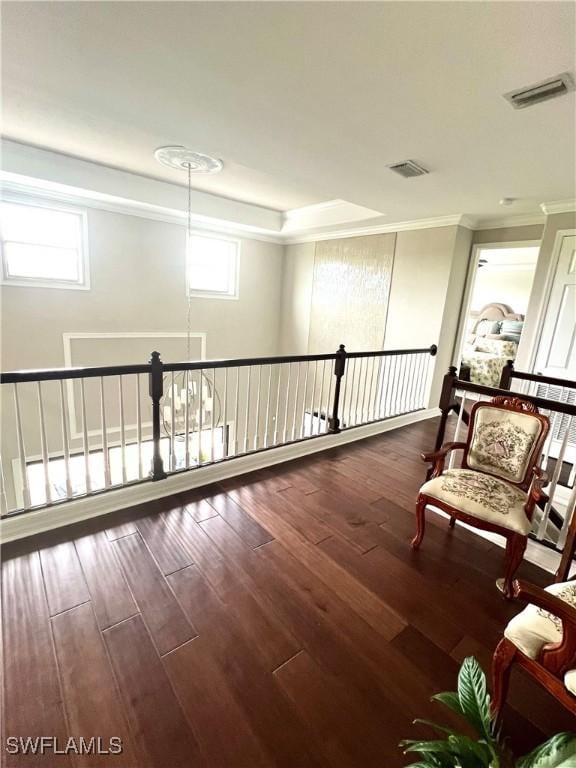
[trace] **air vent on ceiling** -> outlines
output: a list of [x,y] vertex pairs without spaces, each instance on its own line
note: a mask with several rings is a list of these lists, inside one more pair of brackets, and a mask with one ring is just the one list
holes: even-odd
[[504,96],[515,109],[522,109],[543,101],[558,97],[574,90],[575,86],[574,79],[570,73],[563,73],[555,77],[550,78],[535,85],[527,87],[505,94]]
[[386,167],[405,178],[409,178],[427,174],[429,171],[411,160],[404,161],[392,164]]

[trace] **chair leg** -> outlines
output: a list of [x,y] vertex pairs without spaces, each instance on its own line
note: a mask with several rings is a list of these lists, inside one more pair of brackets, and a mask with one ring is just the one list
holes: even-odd
[[419,548],[423,538],[425,530],[425,516],[426,498],[419,495],[416,506],[416,512],[417,532],[411,543],[411,547],[415,550]]
[[504,637],[499,643],[494,652],[492,664],[492,689],[491,714],[497,725],[498,725],[506,699],[509,685],[511,671],[517,650],[513,643]]
[[511,535],[507,540],[504,566],[505,570],[503,584],[503,590],[504,596],[508,599],[512,599],[512,583],[515,574],[522,561],[525,550],[527,546],[527,537],[519,535]]
[[456,519],[455,517],[451,516],[449,522],[449,526],[450,528],[454,528],[455,527]]

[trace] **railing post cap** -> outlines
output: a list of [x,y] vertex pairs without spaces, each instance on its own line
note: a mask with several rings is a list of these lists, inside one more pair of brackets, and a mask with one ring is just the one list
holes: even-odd
[[338,351],[341,352],[345,352],[345,345],[340,343]]
[[455,366],[450,366],[448,370],[448,373],[451,375],[456,376],[458,371],[457,367]]
[[157,351],[153,351],[151,354],[150,363],[157,362],[161,361],[160,360],[160,353]]

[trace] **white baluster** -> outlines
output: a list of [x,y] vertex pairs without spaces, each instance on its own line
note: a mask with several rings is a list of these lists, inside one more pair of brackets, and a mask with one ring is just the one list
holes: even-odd
[[15,404],[16,424],[18,448],[18,456],[21,474],[23,498],[23,508],[28,509],[31,505],[29,486],[28,481],[26,457],[22,426],[18,390],[18,386],[15,382],[14,387],[14,398]]
[[245,421],[244,442],[244,453],[248,452],[249,438],[249,413],[250,409],[251,387],[251,366],[248,366],[247,371],[247,382],[246,405]]
[[80,378],[81,402],[82,423],[83,431],[83,447],[85,476],[85,485],[87,494],[91,493],[92,487],[90,473],[90,467],[89,444],[87,422],[85,392],[84,379]]
[[266,401],[265,420],[264,447],[264,448],[268,448],[269,423],[271,398],[272,378],[272,366],[270,363],[269,368],[268,385]]
[[283,433],[283,443],[287,443],[288,420],[289,406],[290,396],[291,374],[291,369],[292,365],[289,361],[288,366],[287,383],[286,387],[285,406],[284,412]]
[[254,446],[254,450],[258,450],[259,444],[260,411],[261,392],[262,376],[262,365],[258,365],[257,391],[256,406],[255,427]]
[[140,378],[140,374],[136,374],[135,378],[136,390],[136,417],[137,437],[138,475],[139,479],[142,479],[144,474],[143,470],[142,447],[142,426],[141,403]]
[[556,457],[556,463],[548,488],[548,500],[546,504],[538,527],[537,538],[541,540],[545,537],[547,525],[555,494],[563,463],[563,459],[568,442],[573,417],[570,417],[564,435],[561,445],[558,457]]
[[45,421],[41,382],[37,380],[37,388],[40,428],[41,451],[46,499],[47,504],[52,503],[52,496],[49,472],[49,462],[47,441]]
[[124,399],[123,394],[123,379],[122,375],[119,375],[118,380],[119,388],[118,392],[119,398],[119,409],[120,431],[121,452],[122,480],[123,484],[126,484],[127,480],[126,465],[126,450],[125,427]]
[[104,477],[105,487],[109,487],[111,484],[111,479],[110,460],[107,435],[107,428],[105,402],[104,378],[100,376],[100,401],[101,423],[102,448],[103,452],[103,457]]
[[[199,372],[198,413],[198,466],[202,465],[202,439],[203,423],[204,401],[204,374],[201,368]],[[235,424],[237,428],[237,421],[238,399],[237,399],[236,406],[236,415]],[[238,388],[237,390],[237,398],[238,398]]]
[[64,381],[61,379],[59,383],[60,387],[60,399],[61,419],[62,439],[66,489],[66,498],[71,498],[73,494],[73,490],[71,481],[70,468],[69,434],[67,414],[67,406],[65,394]]
[[[454,442],[459,442],[460,432],[461,426],[463,422],[463,417],[466,405],[467,394],[464,390],[462,393],[462,398],[453,437]],[[456,451],[451,451],[448,465],[449,469],[453,469],[456,459]]]

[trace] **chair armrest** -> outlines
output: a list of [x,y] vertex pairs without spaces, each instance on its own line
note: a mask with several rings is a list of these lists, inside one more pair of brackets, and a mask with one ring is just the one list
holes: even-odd
[[533,584],[518,580],[513,581],[513,597],[526,601],[558,617],[564,622],[570,624],[576,633],[576,607],[562,600],[558,597]]
[[533,496],[536,503],[542,499],[548,500],[548,495],[542,490],[550,483],[550,479],[547,473],[539,467],[533,467],[533,479],[531,491],[531,496]]
[[533,467],[533,475],[524,509],[527,516],[531,521],[535,505],[542,501],[546,502],[549,500],[549,496],[544,492],[543,488],[548,485],[550,481],[547,473],[538,467]]
[[532,584],[521,581],[513,581],[513,596],[525,600],[559,618],[562,623],[562,639],[559,643],[545,645],[540,654],[539,661],[546,669],[557,676],[561,676],[568,670],[574,668],[576,661],[576,608],[558,597]]
[[450,442],[443,445],[439,450],[434,452],[421,454],[422,461],[433,464],[432,472],[430,476],[432,479],[443,473],[446,455],[453,450],[466,449],[466,443],[460,442]]

